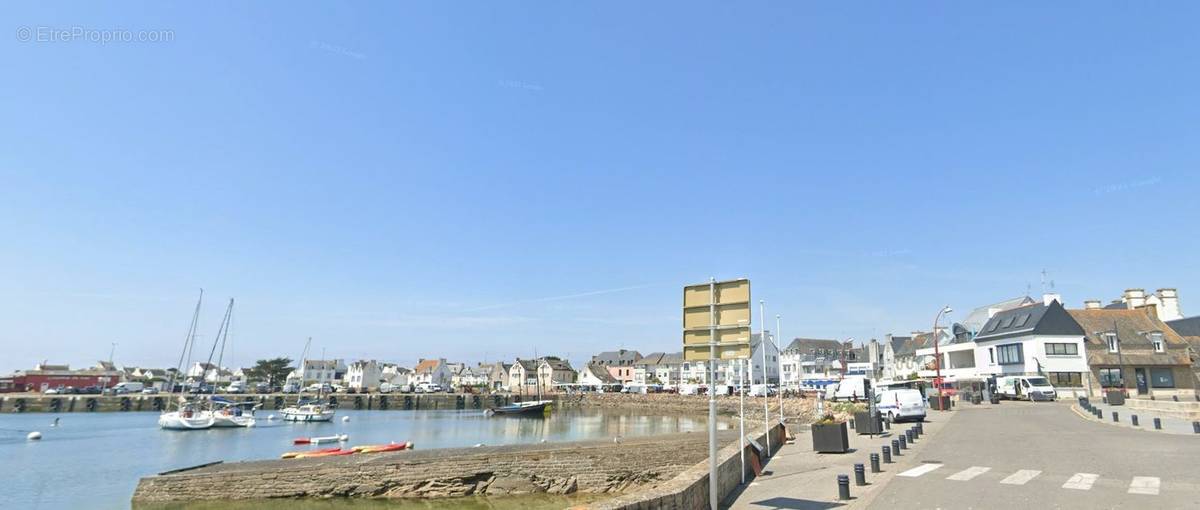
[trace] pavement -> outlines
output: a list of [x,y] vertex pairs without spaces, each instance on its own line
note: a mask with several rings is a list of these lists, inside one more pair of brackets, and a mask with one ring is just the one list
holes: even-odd
[[[1103,420],[1090,415],[1077,404],[1073,406],[1073,410],[1084,419],[1097,421],[1112,425],[1163,433],[1189,435],[1196,435],[1200,438],[1193,429],[1192,420],[1187,419],[1165,413],[1158,413],[1152,410],[1136,409],[1126,406],[1112,406],[1101,403],[1094,403],[1095,408],[1102,410]],[[1159,431],[1154,428],[1153,418],[1159,418],[1162,427]],[[1115,410],[1118,414],[1118,422],[1112,422],[1112,414]],[[1132,418],[1135,414],[1139,420],[1137,427],[1132,424]]]
[[[764,473],[732,498],[729,508],[746,509],[885,509],[1200,508],[1200,435],[1158,433],[1111,425],[1076,413],[1073,402],[1050,403],[1005,402],[999,405],[959,405],[951,412],[931,412],[925,435],[897,464],[882,466],[889,472],[867,476],[868,487],[854,487],[852,463],[866,463],[867,452],[878,452],[879,439],[851,437],[852,445],[860,450],[841,458],[811,453],[811,438],[805,433],[798,434],[795,444],[786,446],[767,465]],[[851,501],[838,501],[836,497],[836,474],[851,474]]]

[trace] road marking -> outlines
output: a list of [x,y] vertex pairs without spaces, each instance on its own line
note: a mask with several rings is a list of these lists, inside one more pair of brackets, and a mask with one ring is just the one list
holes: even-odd
[[1160,479],[1157,477],[1134,477],[1127,492],[1133,494],[1159,495]]
[[1039,470],[1020,470],[1000,481],[1001,484],[1023,485],[1039,475],[1042,472]]
[[942,464],[928,463],[930,464],[924,464],[901,473],[897,476],[910,477],[918,477],[942,467]]
[[1061,488],[1080,490],[1090,490],[1095,482],[1099,478],[1099,474],[1075,473]]
[[949,476],[946,480],[964,481],[968,481],[990,470],[990,467],[984,467],[974,466]]

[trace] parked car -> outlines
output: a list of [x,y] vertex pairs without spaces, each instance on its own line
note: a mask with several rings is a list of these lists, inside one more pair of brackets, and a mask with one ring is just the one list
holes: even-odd
[[417,384],[413,391],[416,393],[434,393],[443,391],[443,388],[439,384],[433,383],[422,382],[422,383]]
[[254,389],[255,393],[263,394],[270,393],[272,389],[269,384],[265,383],[258,383],[254,385]]
[[926,403],[921,391],[914,389],[884,389],[875,394],[875,404],[879,414],[890,422],[895,422],[907,420],[923,421],[926,415]]
[[154,387],[146,387],[140,392],[143,394],[151,395],[152,394],[157,394],[159,393],[159,389]]
[[121,394],[136,393],[141,392],[145,387],[143,382],[122,382],[115,385],[113,388],[115,394]]
[[1036,401],[1042,400],[1049,401],[1055,400],[1057,396],[1055,388],[1051,385],[1045,377],[1037,376],[1007,376],[997,378],[996,383],[997,394],[1000,398]]
[[825,396],[826,400],[836,401],[840,400],[851,401],[862,401],[867,399],[867,388],[869,384],[868,380],[863,377],[847,377],[836,383],[826,386],[825,391]]
[[60,388],[45,388],[47,389],[43,390],[43,394],[48,395],[55,395],[62,394]]
[[244,393],[248,390],[245,381],[234,381],[224,388],[223,392],[230,394],[239,394]]
[[88,386],[78,390],[78,394],[92,394],[94,395],[101,394],[103,390],[100,386]]

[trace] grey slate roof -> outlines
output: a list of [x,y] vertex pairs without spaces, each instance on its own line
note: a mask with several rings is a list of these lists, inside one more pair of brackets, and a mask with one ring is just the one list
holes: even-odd
[[843,347],[842,343],[836,340],[801,338],[795,338],[784,350],[787,352],[795,352],[807,355],[833,355],[839,352]]
[[1194,336],[1200,336],[1200,315],[1166,322],[1167,325],[1178,334],[1185,337]]
[[631,366],[643,357],[638,351],[622,349],[617,351],[608,351],[602,352],[592,357],[592,362],[608,366]]
[[915,348],[912,341],[912,337],[908,336],[893,336],[891,339],[891,344],[894,355],[903,355],[915,353]]
[[1085,335],[1084,329],[1066,311],[1059,302],[1053,301],[1049,306],[1039,303],[1024,306],[997,313],[983,327],[975,338],[976,342],[983,342],[1029,335]]
[[645,356],[641,358],[641,359],[634,363],[635,366],[642,366],[646,367],[653,366],[660,364],[665,354],[661,352],[656,352]]
[[974,333],[980,332],[989,319],[989,314],[991,310],[1003,311],[1036,303],[1036,301],[1028,296],[1021,296],[996,303],[975,308],[959,323],[966,329]]

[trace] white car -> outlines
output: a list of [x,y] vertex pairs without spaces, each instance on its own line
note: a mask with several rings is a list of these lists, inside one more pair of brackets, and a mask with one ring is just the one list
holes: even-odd
[[1045,377],[1037,376],[1006,376],[997,378],[996,387],[997,394],[1002,398],[1013,399],[1021,399],[1033,401],[1043,400],[1052,401],[1057,398],[1056,390]]
[[926,416],[926,405],[924,397],[919,390],[911,389],[888,389],[879,391],[875,396],[875,406],[880,415],[890,422],[895,422],[907,420],[923,421]]

